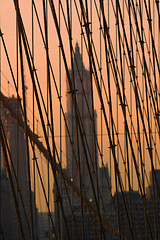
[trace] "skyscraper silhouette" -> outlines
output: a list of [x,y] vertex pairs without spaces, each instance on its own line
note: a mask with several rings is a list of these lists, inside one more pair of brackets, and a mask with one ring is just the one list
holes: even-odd
[[[1,109],[1,118],[7,142],[9,148],[8,155],[9,166],[12,178],[11,182],[12,181],[16,195],[16,199],[22,224],[22,226],[26,239],[30,238],[29,228],[28,227],[27,222],[24,211],[24,207],[29,223],[29,203],[28,184],[27,177],[26,154],[26,150],[24,134],[23,130],[19,127],[9,111],[2,104]],[[2,167],[3,171],[2,188],[4,195],[2,195],[1,217],[2,228],[4,232],[4,238],[6,235],[6,239],[12,239],[14,240],[21,239],[20,229],[18,219],[16,213],[14,201],[12,195],[12,189],[10,188],[9,179],[8,173],[6,165],[5,157],[2,150],[1,159]],[[13,112],[15,112],[19,119],[22,119],[22,114],[21,114],[19,101],[13,96],[9,98],[6,97],[6,101],[11,108]],[[17,186],[16,177],[18,181],[18,185]],[[23,204],[21,200],[21,196],[23,200]],[[10,151],[11,159],[9,156]]]
[[[72,80],[72,90],[70,89],[67,80],[67,111],[66,115],[68,124],[69,131],[72,139],[72,145],[69,141],[68,136],[66,139],[67,167],[73,180],[77,185],[79,180],[78,167],[80,164],[80,173],[83,187],[87,194],[89,198],[92,198],[92,193],[89,176],[88,170],[88,165],[93,174],[97,173],[98,158],[97,157],[97,149],[95,140],[96,126],[97,118],[96,111],[93,109],[91,89],[92,88],[91,84],[90,73],[85,68],[83,64],[82,57],[80,53],[78,43],[76,43],[75,51],[75,55],[73,65],[73,70],[70,70],[70,76]],[[72,96],[73,91],[75,92],[76,100],[78,108],[76,109],[78,114],[76,115],[73,101]],[[82,135],[79,129],[78,122],[80,122],[82,133]],[[73,156],[73,151],[76,157]],[[89,162],[87,167],[87,160]]]

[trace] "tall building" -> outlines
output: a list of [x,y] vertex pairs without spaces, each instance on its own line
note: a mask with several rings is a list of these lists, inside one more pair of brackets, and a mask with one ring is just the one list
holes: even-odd
[[97,153],[97,149],[95,144],[94,131],[96,132],[96,127],[97,117],[96,112],[93,108],[92,103],[91,84],[90,75],[89,71],[86,70],[83,64],[81,55],[79,49],[78,43],[76,43],[75,52],[75,56],[73,64],[73,78],[72,76],[72,72],[70,69],[70,77],[72,81],[72,91],[75,87],[76,100],[78,108],[77,110],[80,117],[79,120],[81,124],[83,131],[84,129],[85,137],[83,134],[83,139],[85,146],[85,150],[82,142],[81,135],[79,130],[74,107],[72,96],[72,92],[67,81],[67,111],[66,115],[68,126],[72,141],[72,145],[70,142],[68,136],[66,139],[67,166],[68,172],[69,170],[70,175],[77,185],[79,180],[78,169],[78,161],[80,162],[81,170],[81,176],[85,190],[87,191],[90,198],[92,194],[89,176],[88,171],[86,156],[87,155],[89,166],[92,172],[96,174],[98,162]]
[[[70,78],[72,82],[72,88],[71,90],[67,80],[67,110],[66,117],[70,138],[66,129],[66,145],[67,165],[66,169],[62,169],[64,173],[70,177],[73,184],[79,188],[80,176],[81,175],[82,182],[80,191],[86,195],[91,205],[95,203],[88,170],[88,165],[91,172],[94,188],[97,195],[97,179],[99,174],[99,187],[102,192],[105,207],[106,207],[111,198],[107,196],[109,190],[105,185],[104,168],[98,168],[98,160],[97,147],[95,139],[97,124],[97,116],[96,112],[93,108],[92,101],[92,89],[90,77],[90,72],[85,69],[79,49],[78,43],[76,43],[75,52],[75,56],[73,64],[73,73],[70,69]],[[67,192],[62,177],[57,175],[62,198],[68,228],[71,239],[82,239],[82,217],[80,197],[79,197],[69,188],[67,188]],[[99,236],[99,227],[97,219],[95,219],[84,204],[83,207],[83,218],[85,239],[88,240],[96,239],[96,236]],[[61,235],[61,239],[67,239],[60,209],[55,203],[55,219],[57,231],[60,229],[59,234]],[[74,103],[72,96],[73,91],[75,91],[77,107],[78,120],[75,112]],[[78,121],[80,121],[82,132],[82,136],[78,126]],[[54,190],[55,198],[55,202],[56,204],[56,194]],[[106,167],[108,177],[108,167]],[[79,174],[79,164],[80,166],[80,175]],[[69,203],[68,196],[71,198]],[[72,212],[70,206],[72,206]],[[59,217],[59,223],[58,220],[58,215]]]
[[[17,126],[17,122],[12,116],[8,109],[1,104],[1,118],[6,137],[10,152],[12,161],[12,165],[8,154],[9,165],[15,192],[19,210],[22,226],[26,239],[30,239],[30,234],[27,221],[25,215],[26,211],[27,218],[29,223],[29,217],[30,213],[29,206],[29,196],[27,176],[26,151],[25,141],[24,134],[23,130]],[[12,194],[12,190],[9,183],[9,177],[7,171],[5,160],[3,153],[3,150],[1,150],[1,166],[3,170],[3,178],[1,181],[2,196],[1,201],[2,201],[1,210],[1,217],[2,229],[4,232],[4,239],[11,239],[16,240],[21,238],[20,230],[16,213],[15,206]],[[16,113],[18,117],[22,119],[22,117],[18,100],[14,96],[10,98],[5,97],[5,100],[12,109],[12,111]],[[18,180],[20,192],[19,192],[15,178],[14,171]],[[23,204],[22,205],[21,196],[23,200]],[[24,207],[25,211],[24,213]]]

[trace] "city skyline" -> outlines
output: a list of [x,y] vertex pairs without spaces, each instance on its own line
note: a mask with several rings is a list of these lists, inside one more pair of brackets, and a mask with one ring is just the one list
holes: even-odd
[[[95,1],[73,0],[64,2],[56,0],[28,1],[0,0],[1,19],[0,24],[0,88],[1,110],[5,107],[7,114],[1,114],[2,125],[0,123],[1,145],[5,159],[14,158],[16,173],[19,178],[20,185],[28,186],[24,193],[30,195],[29,200],[26,204],[32,205],[31,196],[31,188],[39,211],[44,213],[43,218],[47,221],[46,213],[48,212],[48,232],[51,238],[58,239],[60,235],[73,238],[76,233],[72,223],[77,217],[77,229],[81,229],[80,236],[87,236],[92,233],[86,231],[87,222],[94,226],[94,238],[100,231],[99,238],[103,239],[113,237],[135,238],[144,235],[152,239],[158,239],[159,233],[159,209],[158,205],[160,196],[159,176],[160,162],[159,150],[160,146],[160,92],[160,52],[159,48],[160,34],[159,1],[121,1],[117,0]],[[34,214],[30,208],[28,227],[30,231],[30,237],[34,240],[34,233],[33,218],[36,222],[36,209]],[[9,165],[6,175],[13,189],[12,184],[18,190],[17,181],[12,180],[13,166]],[[0,164],[5,187],[9,183],[4,176],[3,154]],[[140,233],[135,219],[141,218],[144,227]],[[15,204],[19,202],[19,192],[13,197]],[[6,125],[9,118],[14,119],[15,124]],[[23,238],[22,226],[19,219],[19,229]],[[20,106],[16,111],[16,100]],[[18,111],[22,112],[21,117],[17,116]],[[2,130],[9,128],[8,133]],[[23,145],[18,148],[17,142]],[[140,206],[137,211],[136,202]],[[53,200],[53,185],[55,198]],[[26,162],[25,166],[21,158]],[[17,210],[17,219],[19,215]]]

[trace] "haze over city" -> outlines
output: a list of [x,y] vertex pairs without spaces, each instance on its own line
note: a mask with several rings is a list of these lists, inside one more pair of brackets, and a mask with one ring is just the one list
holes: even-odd
[[19,0],[0,0],[0,136],[1,143],[0,166],[0,239],[160,239],[160,158],[159,154],[160,122],[159,116],[160,92],[160,22],[159,1],[115,0],[64,1],[56,0],[29,1]]

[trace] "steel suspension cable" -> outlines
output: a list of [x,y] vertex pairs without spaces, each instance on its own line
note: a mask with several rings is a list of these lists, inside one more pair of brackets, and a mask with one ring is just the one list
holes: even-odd
[[[24,77],[23,59],[22,53],[21,36],[20,34],[21,30],[19,25],[19,42],[20,60],[21,74],[22,86],[23,100],[24,118],[25,126],[24,128],[25,132],[26,150],[27,169],[27,180],[28,184],[29,200],[29,208],[30,216],[31,234],[31,239],[35,239],[34,232],[33,214],[33,207],[31,195],[31,186],[30,169],[30,163],[29,152],[28,135],[26,125],[27,127],[27,121],[26,104],[25,88]],[[18,21],[19,23],[19,16],[17,16]]]
[[24,33],[24,28],[22,28],[22,21],[19,10],[16,5],[15,0],[14,2],[17,14],[18,15],[20,20],[19,24],[21,25],[21,29],[20,27],[23,42],[27,59],[29,67],[31,78],[34,85],[34,89],[37,103],[40,116],[43,129],[46,143],[49,153],[49,157],[51,165],[54,178],[57,189],[58,199],[60,203],[62,213],[65,227],[68,240],[69,238],[70,240],[68,230],[65,217],[64,211],[62,203],[60,196],[60,194],[57,180],[56,173],[53,163],[55,160],[52,163],[52,157],[50,148],[48,140],[44,123],[43,115],[42,112],[39,100],[37,90],[34,79],[33,70],[32,72],[32,67],[28,50],[26,39],[26,35]]
[[[75,124],[76,132],[76,136],[77,150],[78,170],[79,184],[79,188],[81,195],[80,199],[81,215],[81,222],[82,238],[83,240],[85,239],[84,224],[84,217],[83,200],[83,193],[82,180],[81,167],[80,156],[79,141],[78,132],[79,134],[78,127],[78,123],[77,125],[78,119],[78,115],[77,117],[76,111],[74,111],[75,117],[74,121],[76,122],[74,123],[73,121],[72,124]],[[68,23],[69,37],[70,52],[71,66],[71,82],[72,86],[71,90],[72,92],[71,93],[73,97],[73,102],[77,102],[76,97],[75,90],[76,92],[75,85],[74,67],[73,64],[72,43],[72,37],[70,17],[69,8],[69,4],[68,0],[66,0],[67,10]],[[73,127],[72,129],[72,135],[73,133]],[[73,115],[73,112],[72,113]]]

